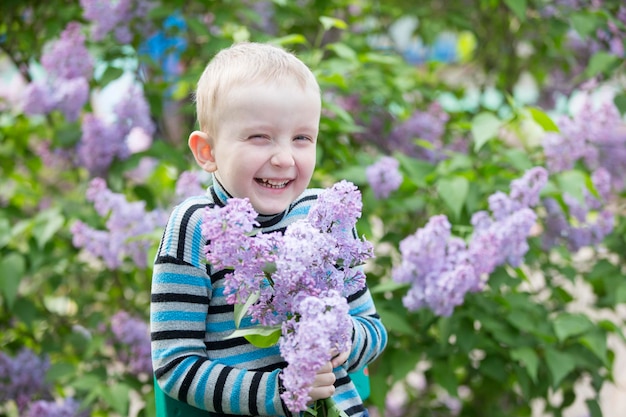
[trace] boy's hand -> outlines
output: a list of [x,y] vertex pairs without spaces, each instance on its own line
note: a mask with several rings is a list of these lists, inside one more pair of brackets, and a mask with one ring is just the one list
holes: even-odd
[[346,362],[350,352],[344,352],[339,354],[334,354],[332,359],[323,366],[321,367],[316,376],[309,394],[313,402],[314,401],[331,397],[335,391],[334,385],[336,378],[332,370]]

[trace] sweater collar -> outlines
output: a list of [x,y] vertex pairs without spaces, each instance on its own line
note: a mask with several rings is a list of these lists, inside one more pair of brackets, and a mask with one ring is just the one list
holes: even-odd
[[[228,199],[233,198],[232,196],[219,181],[213,173],[212,178],[212,186],[210,189],[217,205],[224,207]],[[271,226],[279,222],[283,219],[290,209],[291,205],[284,211],[276,214],[266,215],[262,214],[258,214],[256,219],[259,223],[261,228]]]

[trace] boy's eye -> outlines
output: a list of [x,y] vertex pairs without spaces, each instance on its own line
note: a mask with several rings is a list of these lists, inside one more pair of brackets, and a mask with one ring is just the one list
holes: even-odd
[[299,135],[294,137],[294,140],[298,141],[302,140],[307,141],[311,141],[313,140],[309,137],[304,135]]

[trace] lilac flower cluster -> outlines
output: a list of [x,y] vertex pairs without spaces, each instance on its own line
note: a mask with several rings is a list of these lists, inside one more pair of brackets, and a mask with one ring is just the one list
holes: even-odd
[[121,344],[126,348],[122,352],[118,351],[118,358],[128,365],[130,372],[135,375],[148,374],[152,374],[151,345],[149,327],[145,321],[132,316],[125,311],[120,311],[111,318],[111,329],[114,335],[116,343]]
[[484,211],[476,212],[472,218],[474,230],[469,243],[451,234],[451,225],[445,215],[433,216],[422,229],[400,241],[401,263],[392,270],[392,279],[399,283],[409,283],[411,287],[403,299],[403,303],[407,309],[414,311],[427,306],[437,315],[446,316],[451,315],[455,307],[462,304],[466,293],[482,290],[482,276],[490,274],[498,266],[507,262],[514,266],[519,265],[528,249],[527,239],[537,216],[530,208],[539,202],[539,193],[547,181],[547,171],[539,166],[525,172],[523,177],[512,182],[510,195],[498,192],[489,197],[489,206],[491,213]]
[[403,177],[399,169],[399,164],[398,160],[390,156],[383,156],[375,163],[366,168],[366,176],[369,184],[373,189],[375,197],[379,199],[385,199],[393,192],[399,188],[403,180]]
[[42,400],[36,401],[29,406],[28,411],[25,417],[85,417],[89,416],[89,410],[80,411],[80,404],[72,398],[66,398],[63,402],[49,401]]
[[144,236],[165,225],[167,216],[165,212],[158,210],[146,211],[144,201],[128,202],[124,195],[115,193],[108,189],[105,181],[100,178],[96,178],[91,181],[86,194],[87,199],[92,202],[99,215],[107,218],[106,225],[107,230],[97,230],[80,221],[75,222],[70,229],[73,234],[73,243],[75,247],[84,249],[92,255],[103,260],[107,266],[112,269],[120,268],[127,257],[131,258],[138,268],[143,268],[147,267],[147,253],[152,243],[151,239]]
[[331,290],[317,297],[307,296],[300,301],[298,310],[299,320],[290,320],[283,323],[282,330],[283,338],[280,345],[281,354],[289,364],[282,373],[282,380],[285,387],[290,388],[282,397],[286,406],[291,410],[305,410],[310,399],[308,393],[317,372],[329,359],[328,354],[334,349],[338,352],[344,352],[350,349],[352,324],[349,314],[349,307],[345,298],[339,292]]
[[29,349],[25,348],[18,352],[15,357],[11,357],[4,352],[0,352],[0,403],[12,400],[17,404],[18,409],[24,410],[32,399],[48,393],[49,389],[45,381],[45,376],[50,364],[48,358],[41,358]]
[[25,90],[23,108],[25,114],[30,115],[47,114],[55,110],[61,111],[69,122],[77,120],[83,107],[87,102],[89,95],[89,80],[92,75],[94,66],[92,58],[85,44],[85,37],[81,32],[81,25],[76,22],[70,22],[61,34],[60,38],[51,44],[49,49],[42,56],[41,62],[48,76],[42,80],[37,80],[29,84]]
[[150,116],[150,108],[140,87],[136,85],[131,85],[126,93],[122,95],[122,99],[116,104],[113,110],[113,121],[109,122],[93,114],[86,114],[82,121],[82,134],[77,149],[78,164],[88,169],[93,176],[104,175],[115,158],[124,159],[128,158],[130,152],[127,141],[131,133],[137,134],[137,130],[150,137],[154,134],[156,127]]
[[613,188],[620,190],[624,188],[624,178],[623,174],[626,170],[626,125],[612,100],[607,100],[596,106],[593,102],[591,96],[585,95],[580,109],[574,113],[572,117],[564,116],[557,121],[560,131],[547,134],[543,141],[544,152],[548,169],[552,172],[559,172],[572,169],[577,161],[583,162],[589,169],[593,171],[601,167],[607,169],[610,175]]
[[612,233],[614,226],[614,215],[610,210],[606,209],[604,204],[610,196],[611,189],[610,176],[605,169],[601,168],[592,173],[592,182],[598,194],[598,198],[585,188],[583,189],[584,201],[580,201],[566,193],[563,198],[569,214],[570,221],[560,205],[554,199],[546,198],[543,202],[547,212],[545,223],[545,232],[543,236],[543,246],[548,249],[564,242],[570,251],[576,251],[585,246],[594,246],[600,244],[608,234]]
[[194,196],[203,195],[206,193],[206,187],[202,183],[200,177],[201,173],[196,171],[185,171],[180,174],[176,183],[175,190],[175,194],[180,200],[184,200],[185,198]]
[[[439,103],[433,102],[425,111],[417,110],[406,120],[393,128],[388,138],[391,149],[413,157],[433,162],[443,159],[443,137],[449,117],[448,113],[445,112]],[[428,142],[431,146],[428,148],[415,144],[418,139]]]
[[257,214],[247,199],[230,198],[224,208],[207,208],[203,219],[202,235],[209,242],[206,247],[206,257],[215,269],[234,269],[225,277],[225,293],[230,304],[243,303],[250,297],[258,297],[248,311],[254,322],[264,326],[283,325],[279,343],[282,355],[287,359],[288,365],[283,374],[283,381],[287,390],[282,397],[294,412],[305,410],[309,401],[308,392],[318,367],[329,360],[331,349],[344,352],[351,338],[352,326],[345,297],[361,289],[365,284],[365,275],[360,265],[373,256],[373,249],[370,243],[357,237],[353,231],[361,213],[362,205],[360,193],[352,183],[343,180],[321,193],[305,219],[298,220],[287,227],[285,233],[254,234]]
[[[80,4],[83,9],[83,14],[84,18],[93,24],[92,31],[93,40],[100,41],[112,31],[116,40],[122,44],[126,44],[131,43],[133,37],[131,29],[131,24],[136,21],[140,22],[146,20],[145,17],[148,13],[155,5],[154,1],[146,0],[120,0],[116,1],[94,0],[80,0]],[[140,27],[139,31],[146,31],[147,27]]]

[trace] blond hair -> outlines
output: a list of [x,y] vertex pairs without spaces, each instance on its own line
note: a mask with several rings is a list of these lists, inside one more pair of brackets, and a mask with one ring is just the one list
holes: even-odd
[[211,135],[216,134],[216,120],[219,120],[219,107],[227,96],[229,91],[234,87],[248,84],[280,81],[286,77],[297,82],[303,89],[313,88],[319,93],[319,85],[312,71],[299,59],[293,54],[277,46],[268,44],[249,42],[240,42],[218,52],[208,64],[204,70],[198,82],[195,96],[197,116],[200,130]]

